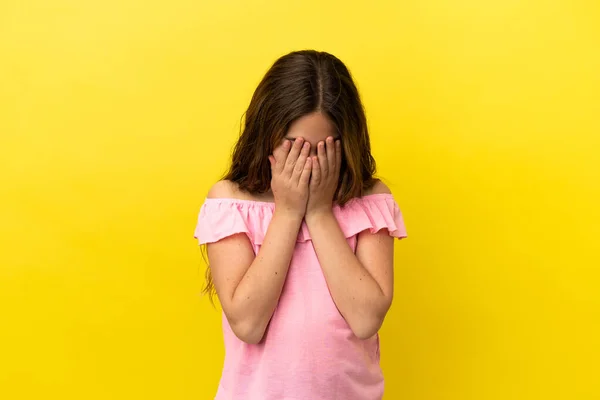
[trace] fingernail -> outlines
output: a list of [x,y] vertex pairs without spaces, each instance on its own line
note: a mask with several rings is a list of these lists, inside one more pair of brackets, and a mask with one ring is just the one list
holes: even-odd
[[307,142],[305,142],[303,146],[305,148],[309,148],[310,144]]

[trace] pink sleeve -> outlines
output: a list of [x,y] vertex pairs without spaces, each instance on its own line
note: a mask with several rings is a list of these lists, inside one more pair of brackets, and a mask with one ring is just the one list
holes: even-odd
[[226,237],[241,233],[245,233],[251,238],[252,232],[248,224],[247,215],[245,217],[241,209],[231,202],[223,201],[219,201],[219,199],[208,199],[202,206],[200,210],[194,236],[198,240],[199,244],[214,243]]
[[263,241],[268,226],[273,214],[273,207],[271,205],[249,201],[229,199],[209,199],[205,201],[200,210],[194,236],[198,240],[199,244],[214,243],[226,237],[241,233],[245,233],[253,244],[261,245]]
[[376,194],[352,200],[337,213],[337,218],[346,237],[350,237],[368,229],[371,233],[375,233],[386,228],[391,236],[401,239],[407,237],[406,230],[402,214],[397,204],[392,195],[388,194]]

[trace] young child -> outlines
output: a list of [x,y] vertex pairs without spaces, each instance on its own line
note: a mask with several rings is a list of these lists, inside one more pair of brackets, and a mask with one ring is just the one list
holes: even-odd
[[215,290],[223,309],[223,326],[226,355],[216,400],[374,400],[382,398],[384,382],[379,363],[379,339],[377,333],[392,302],[393,290],[393,237],[402,238],[406,236],[402,215],[388,188],[373,177],[375,170],[364,112],[357,89],[346,66],[337,58],[325,52],[299,51],[284,56],[275,62],[256,89],[246,114],[241,135],[233,153],[232,164],[225,178],[212,187],[200,211],[195,236],[201,245],[206,244],[209,264],[207,291]]

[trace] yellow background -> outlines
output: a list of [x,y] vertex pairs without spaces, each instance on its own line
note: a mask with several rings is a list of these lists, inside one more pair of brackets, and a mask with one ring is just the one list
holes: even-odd
[[406,216],[410,239],[397,246],[396,302],[382,330],[382,363],[387,379],[387,400],[444,399],[600,399],[600,208],[600,3],[594,0],[464,0],[287,2],[283,1],[1,0],[0,13],[0,399],[211,399],[216,389],[223,357],[219,313],[199,296],[204,268],[192,236],[196,215],[207,189],[224,171],[241,116],[259,79],[276,57],[295,49],[314,48],[333,52],[348,64],[364,97],[380,174],[393,190]]

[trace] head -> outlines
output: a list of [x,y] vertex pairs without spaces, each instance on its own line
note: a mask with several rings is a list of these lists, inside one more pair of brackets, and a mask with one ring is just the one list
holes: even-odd
[[310,143],[313,155],[318,142],[332,136],[341,140],[343,157],[336,199],[337,204],[343,205],[352,198],[361,196],[374,185],[375,162],[371,154],[369,138],[365,115],[358,91],[346,66],[337,58],[329,53],[306,50],[290,53],[278,59],[267,72],[255,91],[242,123],[241,134],[233,153],[231,166],[225,178],[237,183],[240,189],[252,193],[264,193],[270,190],[271,172],[268,156],[284,141],[302,137]]
[[[361,196],[374,185],[375,162],[371,154],[369,138],[365,115],[358,91],[346,66],[336,57],[325,52],[307,50],[290,53],[278,59],[267,72],[254,93],[242,124],[240,137],[233,151],[231,167],[224,178],[236,183],[241,190],[254,194],[264,193],[270,191],[271,169],[268,158],[283,141],[302,137],[311,144],[311,153],[315,154],[318,142],[323,141],[330,136],[341,139],[343,157],[335,202],[342,206],[350,199]],[[206,269],[206,285],[203,292],[209,294],[211,299],[214,292],[210,269]],[[206,262],[206,248],[202,248]]]

